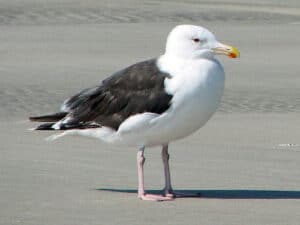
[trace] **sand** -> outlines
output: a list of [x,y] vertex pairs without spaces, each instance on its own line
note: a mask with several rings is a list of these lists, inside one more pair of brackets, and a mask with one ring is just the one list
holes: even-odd
[[[273,224],[299,224],[300,218],[300,71],[299,62],[300,38],[300,5],[297,0],[279,1],[252,1],[246,4],[242,0],[209,2],[181,1],[85,1],[38,1],[2,0],[0,4],[0,163],[0,225],[54,224],[58,225],[75,224],[190,224]],[[237,46],[241,52],[241,58],[235,61],[221,56],[226,72],[226,90],[220,109],[204,128],[190,137],[170,144],[172,182],[175,189],[202,193],[200,198],[183,198],[170,202],[144,202],[136,198],[137,179],[136,164],[136,149],[108,145],[96,140],[79,137],[69,137],[50,143],[44,140],[50,132],[31,132],[27,130],[35,125],[27,121],[27,116],[56,111],[64,99],[82,89],[96,84],[113,72],[137,61],[154,57],[163,53],[166,36],[172,27],[184,23],[199,24],[207,27],[215,33],[220,41]],[[159,148],[153,148],[146,151],[146,188],[155,192],[163,187],[163,172]]]

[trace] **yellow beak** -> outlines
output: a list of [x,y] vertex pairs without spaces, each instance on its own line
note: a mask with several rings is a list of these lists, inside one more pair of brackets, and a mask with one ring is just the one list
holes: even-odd
[[220,45],[212,50],[217,54],[227,55],[228,57],[232,58],[236,58],[240,57],[240,53],[238,49],[235,47],[227,45],[220,43],[218,44]]

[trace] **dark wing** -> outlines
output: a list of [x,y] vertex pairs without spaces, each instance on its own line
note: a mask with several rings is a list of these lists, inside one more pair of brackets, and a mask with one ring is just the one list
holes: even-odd
[[165,92],[164,85],[165,78],[170,78],[169,74],[161,72],[156,65],[156,59],[146,61],[135,64],[116,73],[106,79],[98,86],[84,90],[65,101],[62,107],[63,111],[67,112],[66,118],[68,118],[63,125],[65,129],[69,127],[69,129],[76,128],[86,128],[103,126],[107,126],[117,130],[122,122],[132,115],[145,112],[148,112],[160,114],[164,112],[170,107],[172,97],[173,96]]

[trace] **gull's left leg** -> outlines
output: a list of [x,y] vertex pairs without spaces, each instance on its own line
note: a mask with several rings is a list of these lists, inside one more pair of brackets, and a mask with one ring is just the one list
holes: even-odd
[[172,190],[171,181],[170,173],[169,162],[169,157],[168,148],[168,144],[164,145],[163,144],[162,151],[162,157],[164,168],[165,181],[165,185],[164,192],[165,196],[170,197],[174,197],[173,188]]
[[171,181],[170,172],[169,163],[168,144],[162,146],[162,158],[164,166],[165,181],[165,185],[164,192],[165,196],[170,198],[181,197],[200,197],[200,194],[198,193],[192,193],[178,192],[174,192],[172,188]]

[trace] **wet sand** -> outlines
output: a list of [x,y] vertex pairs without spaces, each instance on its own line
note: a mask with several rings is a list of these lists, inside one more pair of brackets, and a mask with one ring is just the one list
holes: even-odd
[[[79,1],[0,1],[0,142],[0,224],[183,224],[299,224],[300,218],[300,75],[299,59],[300,41],[300,4],[296,1],[252,1],[250,5],[236,0],[229,4],[225,1],[198,3],[194,1],[179,2],[139,1],[100,2],[88,1],[84,4]],[[45,142],[48,132],[31,132],[26,129],[35,126],[27,121],[27,116],[56,111],[63,100],[81,89],[95,85],[113,72],[137,61],[154,57],[163,53],[166,36],[172,27],[181,23],[200,24],[212,30],[220,41],[237,46],[241,52],[241,58],[237,60],[220,57],[226,71],[226,90],[220,109],[207,125],[192,136],[170,144],[172,182],[175,189],[201,193],[201,198],[184,198],[162,203],[139,201],[136,197],[137,180],[136,163],[136,149],[106,145],[96,140],[79,137],[67,137],[56,142]],[[146,185],[148,190],[159,191],[163,185],[163,172],[159,148],[153,148],[146,151]]]

